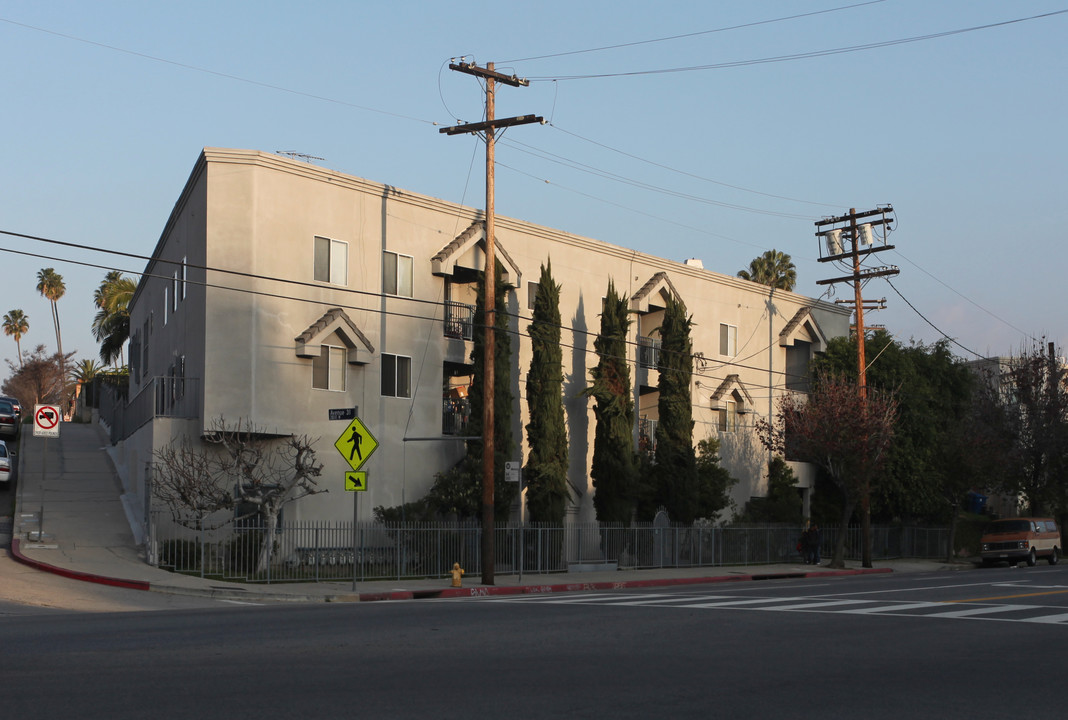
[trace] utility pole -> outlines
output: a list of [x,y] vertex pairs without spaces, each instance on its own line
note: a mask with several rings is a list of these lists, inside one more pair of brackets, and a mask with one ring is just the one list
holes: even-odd
[[[868,395],[866,376],[865,337],[864,312],[866,308],[862,293],[864,282],[876,277],[887,277],[897,275],[900,270],[895,266],[885,266],[869,269],[862,269],[862,260],[875,253],[894,248],[885,242],[893,219],[886,216],[894,212],[891,205],[859,213],[854,209],[843,215],[815,222],[817,229],[816,235],[824,239],[827,252],[825,257],[821,249],[820,262],[838,262],[851,264],[851,275],[817,281],[818,286],[843,282],[852,283],[854,291],[855,328],[858,360],[858,394],[862,401],[865,414]],[[862,565],[871,568],[870,495],[870,476],[865,458],[862,469],[861,516],[864,544]],[[884,229],[881,245],[874,245],[875,229],[881,225]],[[849,242],[849,251],[844,250],[843,239]],[[868,438],[862,438],[861,442],[866,446]],[[869,220],[862,224],[857,224],[860,219]]]
[[496,291],[495,282],[494,171],[495,133],[497,129],[543,121],[541,116],[527,115],[497,120],[495,116],[495,84],[499,82],[515,87],[529,86],[528,80],[496,72],[492,62],[487,63],[486,69],[463,61],[449,64],[450,69],[483,78],[486,83],[486,118],[484,122],[464,124],[440,129],[440,133],[451,135],[483,132],[486,143],[486,173],[484,318],[483,393],[482,432],[482,536],[481,540],[482,584],[494,585],[494,458],[495,446],[494,437],[495,313]]

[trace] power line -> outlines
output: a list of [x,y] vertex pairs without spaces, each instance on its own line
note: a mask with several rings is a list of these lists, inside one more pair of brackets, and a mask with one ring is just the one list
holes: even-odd
[[776,18],[767,20],[750,22],[738,25],[688,33],[665,37],[617,44],[592,48],[522,58],[504,61],[508,63],[513,63],[575,55],[670,41],[752,27],[808,17],[880,3],[886,0],[872,0],[846,6]]
[[540,82],[597,79],[690,72],[732,68],[791,61],[878,49],[899,45],[936,39],[1051,17],[1068,13],[1067,9],[1032,16],[931,34],[829,49],[746,60],[667,68],[622,72],[559,76],[531,76],[529,80]]
[[618,149],[596,141],[560,127],[550,121],[549,125],[556,130],[586,142],[611,151],[629,158],[694,179],[718,185],[739,191],[787,201],[836,208],[841,208],[841,203],[834,204],[805,200],[763,192],[716,180],[668,166]]
[[0,22],[66,39],[148,60],[231,80],[263,88],[366,111],[436,126],[440,123],[398,113],[384,110],[277,85],[203,67],[180,62],[64,33],[0,17]]

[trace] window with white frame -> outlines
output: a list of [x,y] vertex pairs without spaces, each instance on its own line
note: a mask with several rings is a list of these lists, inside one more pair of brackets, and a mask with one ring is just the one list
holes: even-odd
[[179,274],[176,270],[172,278],[172,292],[171,311],[176,313],[180,297]]
[[170,306],[169,305],[169,290],[171,289],[165,286],[164,289],[163,317],[163,325],[165,326],[168,322]]
[[348,244],[342,241],[316,236],[314,240],[314,267],[313,276],[315,281],[324,282],[339,285],[347,285],[347,268]]
[[313,358],[312,367],[312,388],[336,391],[346,391],[346,358],[347,352],[345,348],[326,345],[322,345],[319,357]]
[[381,357],[382,363],[381,382],[383,397],[411,398],[411,357],[392,355],[383,353]]
[[182,257],[181,276],[180,299],[185,301],[186,297],[187,269],[187,257]]
[[736,399],[730,399],[725,402],[724,406],[718,410],[718,429],[722,432],[736,432],[738,428],[743,406],[741,402]]
[[725,324],[720,324],[720,355],[731,357],[737,356],[737,327]]
[[383,261],[383,290],[385,294],[409,297],[413,297],[413,257],[384,250]]

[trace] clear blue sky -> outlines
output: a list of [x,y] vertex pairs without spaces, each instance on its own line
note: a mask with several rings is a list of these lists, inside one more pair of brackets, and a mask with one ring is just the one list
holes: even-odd
[[[510,129],[498,145],[497,212],[676,260],[699,257],[708,269],[732,275],[768,248],[789,252],[798,267],[798,291],[815,297],[825,290],[815,281],[840,274],[818,258],[814,219],[889,202],[896,208],[895,250],[878,257],[902,270],[892,281],[914,310],[883,280],[871,280],[864,297],[887,299],[888,309],[867,316],[903,341],[940,339],[931,324],[977,354],[1010,354],[1035,337],[1066,343],[1068,330],[1059,300],[1066,259],[1068,13],[965,32],[959,31],[1068,9],[1068,1],[896,0],[860,4],[853,0],[737,2],[373,2],[187,1],[182,3],[9,0],[0,7],[4,155],[0,183],[0,229],[111,250],[150,254],[202,146],[302,152],[324,167],[476,207],[483,206],[483,148],[472,136],[445,137],[438,127],[482,118],[482,89],[472,77],[447,70],[449,59],[460,56],[532,79],[529,88],[501,88],[496,115],[541,114],[552,123]],[[92,292],[106,271],[69,264],[70,259],[140,272],[144,263],[0,235],[4,272],[0,312],[22,308],[32,323],[22,347],[56,346],[48,306],[35,290],[37,270],[52,265],[67,281],[67,294],[59,303],[65,348],[94,359]],[[564,80],[569,77],[699,67],[707,69]],[[0,335],[0,357],[16,358],[13,339]],[[886,46],[839,53],[825,51],[882,43]],[[16,255],[11,250],[55,256],[54,260]],[[842,284],[835,297],[852,297]]]

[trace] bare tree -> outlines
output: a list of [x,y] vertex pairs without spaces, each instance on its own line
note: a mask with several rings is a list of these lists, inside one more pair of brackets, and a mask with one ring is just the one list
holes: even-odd
[[[765,446],[792,459],[811,462],[823,468],[844,494],[841,526],[831,567],[844,567],[844,545],[848,523],[858,503],[864,503],[869,496],[872,482],[877,476],[893,436],[893,426],[898,403],[893,396],[870,389],[866,400],[858,394],[855,383],[838,376],[820,377],[810,395],[787,395],[780,398],[774,424],[762,419],[757,422],[758,437]],[[863,565],[871,568],[869,514],[862,512],[865,539]]]
[[313,450],[315,442],[304,435],[281,437],[271,435],[246,420],[230,425],[221,417],[212,421],[203,438],[211,447],[193,448],[184,442],[162,448],[155,453],[153,493],[168,507],[175,521],[187,527],[199,527],[206,518],[220,511],[241,511],[235,520],[257,517],[262,520],[264,532],[257,563],[257,572],[264,572],[268,565],[279,514],[284,506],[303,497],[328,491],[316,485],[322,466]]

